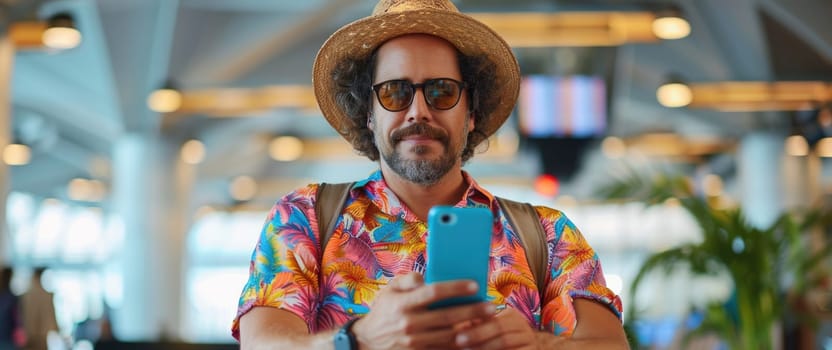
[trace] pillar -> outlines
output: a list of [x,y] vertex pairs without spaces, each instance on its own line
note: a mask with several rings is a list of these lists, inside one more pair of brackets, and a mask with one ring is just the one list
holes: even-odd
[[12,135],[11,126],[11,87],[12,71],[14,56],[14,46],[5,28],[0,27],[0,265],[6,265],[11,263],[12,252],[11,245],[11,239],[7,221],[7,210],[6,208],[10,186],[9,166],[2,161],[2,152],[9,143]]
[[185,213],[189,183],[188,177],[180,176],[180,168],[177,164],[178,149],[168,144],[161,136],[135,133],[121,138],[114,147],[113,158],[113,210],[122,220],[124,231],[124,245],[122,249],[123,283],[122,304],[116,307],[113,325],[115,336],[121,340],[131,341],[176,340],[180,339],[182,314],[184,307],[184,282],[185,236],[188,224]]
[[784,196],[783,201],[785,209],[804,210],[816,205],[823,199],[823,187],[821,182],[822,168],[821,160],[815,153],[811,152],[806,156],[784,156],[783,163],[783,172]]
[[738,154],[738,176],[740,188],[740,204],[749,223],[759,228],[766,228],[773,224],[785,208],[783,202],[782,167],[784,154],[784,145],[785,135],[780,133],[767,131],[755,131],[742,138]]

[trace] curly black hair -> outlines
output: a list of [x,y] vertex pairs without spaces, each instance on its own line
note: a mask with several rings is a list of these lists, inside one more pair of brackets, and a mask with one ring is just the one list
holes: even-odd
[[[333,70],[331,76],[334,82],[336,104],[342,109],[352,122],[345,135],[359,153],[374,161],[379,160],[379,151],[375,144],[372,132],[367,126],[372,104],[372,93],[371,86],[377,58],[377,52],[365,58],[342,60]],[[475,115],[475,129],[468,134],[466,146],[462,153],[462,161],[465,162],[473,156],[475,148],[482,142],[487,140],[488,136],[481,132],[482,126],[497,106],[499,101],[493,97],[497,94],[495,64],[484,56],[469,56],[458,52],[457,56],[463,81],[467,84],[466,91],[469,103],[468,109]]]

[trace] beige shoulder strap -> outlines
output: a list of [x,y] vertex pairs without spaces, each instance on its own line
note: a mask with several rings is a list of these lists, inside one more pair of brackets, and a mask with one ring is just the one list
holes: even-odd
[[[548,262],[548,252],[545,231],[533,206],[527,203],[522,203],[498,197],[497,198],[509,222],[518,234],[525,251],[528,263],[538,288],[538,293],[544,294],[546,270]],[[315,211],[318,223],[320,242],[321,255],[334,231],[338,217],[343,208],[350,189],[354,183],[320,183],[316,195]]]
[[497,197],[500,206],[507,218],[509,222],[517,233],[524,248],[526,254],[527,260],[541,296],[544,296],[548,261],[548,250],[547,246],[546,233],[533,206],[528,203],[523,203]]
[[322,255],[325,248],[334,231],[337,220],[342,210],[350,190],[354,183],[320,183],[316,195],[315,212],[318,223],[318,227],[320,240],[320,251]]

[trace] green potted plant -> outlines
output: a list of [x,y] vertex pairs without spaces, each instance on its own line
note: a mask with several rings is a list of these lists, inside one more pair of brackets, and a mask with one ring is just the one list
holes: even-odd
[[[825,274],[817,272],[817,267],[829,257],[832,245],[828,244],[819,249],[810,247],[807,239],[812,227],[827,224],[829,216],[817,210],[806,213],[784,213],[768,228],[756,228],[748,222],[739,208],[721,208],[713,205],[712,200],[695,194],[689,180],[683,176],[660,174],[652,176],[632,175],[618,180],[600,189],[599,194],[606,199],[641,201],[649,206],[662,203],[674,197],[697,223],[703,236],[701,241],[682,244],[649,256],[640,268],[630,286],[631,295],[635,296],[646,274],[658,269],[668,274],[685,268],[694,275],[710,276],[727,273],[733,283],[733,292],[729,299],[714,301],[702,310],[704,317],[702,323],[685,338],[706,334],[715,334],[732,349],[774,349],[772,331],[787,314],[802,311],[783,302],[787,296],[804,295],[807,290],[818,285]],[[627,307],[627,322],[629,326],[638,316],[639,309],[634,296]],[[800,317],[804,321],[810,318]]]

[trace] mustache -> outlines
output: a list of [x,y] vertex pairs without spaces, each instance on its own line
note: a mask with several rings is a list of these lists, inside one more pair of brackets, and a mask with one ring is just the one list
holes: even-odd
[[432,127],[425,123],[418,123],[396,131],[391,136],[391,140],[393,144],[397,144],[406,137],[415,135],[424,136],[438,140],[445,144],[448,139],[448,135],[443,130]]

